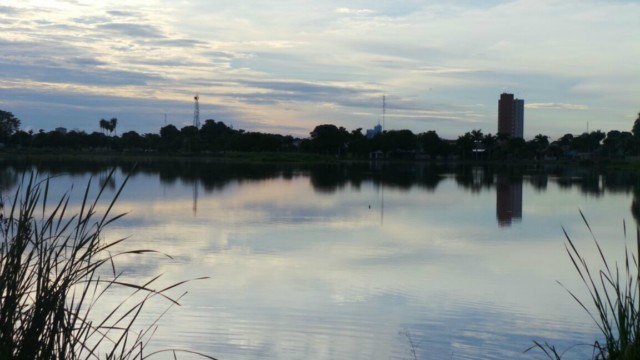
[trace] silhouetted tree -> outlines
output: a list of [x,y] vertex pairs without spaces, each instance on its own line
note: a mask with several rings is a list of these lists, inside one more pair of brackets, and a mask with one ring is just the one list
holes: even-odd
[[593,153],[598,151],[601,145],[601,142],[606,136],[602,131],[598,130],[590,133],[584,133],[578,136],[573,138],[570,147],[578,152],[585,153]]
[[543,149],[549,145],[549,141],[548,136],[540,134],[539,134],[535,136],[533,140],[537,147],[541,149]]
[[86,133],[78,131],[71,131],[65,134],[61,134],[63,142],[62,147],[77,150],[89,147],[90,145],[88,141],[88,137]]
[[482,141],[484,139],[484,135],[482,131],[479,129],[475,129],[470,132],[473,142],[473,153],[475,159],[481,158],[483,154],[483,146],[484,148]]
[[385,135],[390,138],[391,151],[397,150],[406,151],[415,151],[417,146],[417,137],[412,131],[404,129],[405,130],[394,130],[387,133]]
[[313,149],[317,152],[325,154],[336,154],[340,155],[346,142],[349,137],[349,133],[342,127],[339,128],[331,124],[317,125],[310,134],[311,136],[311,144]]
[[288,146],[290,145],[290,140],[282,135],[274,134],[268,134],[257,132],[238,132],[231,137],[229,146],[233,150],[239,151],[260,152],[275,152],[284,150],[288,150]]
[[31,145],[32,136],[31,134],[21,130],[19,130],[11,135],[10,142],[12,145],[20,147],[27,147]]
[[481,129],[474,129],[470,133],[474,141],[480,141],[483,139],[484,135]]
[[151,133],[147,133],[142,136],[142,148],[152,150],[160,149],[161,147],[161,136],[158,134]]
[[9,141],[9,137],[19,130],[21,121],[10,112],[0,110],[0,141],[5,142]]
[[193,138],[197,137],[198,133],[198,128],[192,125],[188,125],[190,126],[186,126],[180,129],[181,136],[188,138]]
[[371,141],[372,149],[383,151],[387,153],[394,152],[402,152],[413,151],[417,149],[417,137],[409,130],[393,130],[389,131],[385,131],[381,134],[377,134]]
[[88,143],[91,148],[108,148],[108,140],[107,136],[103,133],[96,132],[92,132],[88,137]]
[[633,136],[637,138],[640,138],[640,113],[638,113],[638,117],[637,118],[634,122],[632,129]]
[[199,132],[198,127],[191,125],[183,127],[180,131],[180,133],[182,140],[182,150],[193,152],[194,151],[199,151],[198,136]]
[[433,158],[444,155],[444,142],[438,135],[435,131],[431,130],[417,135],[417,142],[424,152],[426,154]]
[[34,138],[33,142],[34,146],[38,147],[49,148],[61,148],[65,147],[69,148],[73,148],[73,146],[67,143],[63,134],[57,131],[52,131],[48,132],[41,132],[37,134]]
[[217,122],[212,119],[207,119],[201,127],[199,131],[201,139],[204,143],[206,149],[217,151],[218,150],[223,150],[227,147],[231,137],[236,132],[221,121]]
[[459,136],[456,142],[456,148],[459,155],[461,159],[467,159],[471,157],[472,151],[474,147],[474,139],[473,135],[469,132],[468,132],[463,135]]
[[537,134],[531,141],[527,142],[528,152],[532,155],[539,159],[543,158],[546,151],[549,145],[548,135]]
[[103,133],[105,133],[110,125],[108,121],[104,119],[102,119],[99,121],[99,125]]
[[[118,119],[114,117],[109,120],[109,125],[108,130],[109,128],[110,133],[113,133],[116,129],[118,121]],[[117,132],[116,133],[117,135]]]
[[481,142],[485,150],[485,157],[488,159],[493,159],[495,154],[498,147],[498,141],[497,136],[491,134],[487,134],[482,138]]
[[640,154],[640,113],[638,113],[638,117],[637,118],[634,122],[632,129],[633,138],[634,138],[633,150],[633,154],[636,155]]
[[602,152],[603,150],[603,155],[611,157],[622,157],[626,155],[631,155],[634,150],[634,144],[635,140],[631,132],[623,132],[616,130],[612,130],[607,133],[606,137],[603,141]]
[[573,135],[568,133],[564,135],[558,140],[561,146],[565,146],[569,147],[572,144],[574,137]]
[[162,150],[166,150],[175,151],[181,147],[181,138],[180,130],[178,130],[174,125],[170,124],[165,126],[160,129],[160,135],[161,141],[160,145]]
[[528,148],[525,140],[521,138],[517,137],[512,137],[508,139],[507,144],[506,150],[507,158],[514,160],[519,160],[529,158],[531,155]]
[[142,138],[137,132],[133,131],[129,131],[122,134],[121,139],[123,147],[127,149],[131,149],[142,148]]
[[362,132],[362,127],[354,130],[349,134],[348,143],[348,152],[356,156],[361,157],[367,157],[370,150],[369,142],[365,135]]

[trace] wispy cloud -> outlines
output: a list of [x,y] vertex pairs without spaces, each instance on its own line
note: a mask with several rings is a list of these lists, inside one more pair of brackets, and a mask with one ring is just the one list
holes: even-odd
[[16,15],[20,10],[14,7],[8,6],[1,6],[0,4],[0,17],[4,17],[1,15]]
[[546,110],[550,109],[559,110],[590,110],[589,106],[577,104],[557,103],[529,103],[525,104],[525,108],[530,109],[538,110],[539,109]]
[[151,25],[144,25],[132,23],[108,23],[97,25],[98,29],[118,33],[123,35],[132,37],[153,38],[164,38],[162,31]]
[[358,15],[368,15],[375,14],[375,11],[370,9],[355,9],[343,7],[339,7],[334,11],[339,14]]
[[107,11],[106,13],[112,16],[117,17],[125,17],[129,18],[134,17],[138,17],[140,16],[140,12],[133,11],[113,10],[111,11]]

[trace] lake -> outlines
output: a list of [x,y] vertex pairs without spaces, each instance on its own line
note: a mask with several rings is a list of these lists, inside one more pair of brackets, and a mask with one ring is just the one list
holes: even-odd
[[[553,167],[503,168],[473,166],[457,167],[377,163],[353,165],[292,166],[185,162],[162,163],[146,162],[131,170],[131,165],[119,165],[111,182],[106,183],[109,198],[127,175],[131,174],[115,209],[128,215],[111,225],[103,235],[110,240],[128,237],[126,249],[153,249],[172,257],[155,254],[120,257],[116,265],[125,278],[142,283],[161,273],[162,285],[205,276],[173,290],[174,297],[189,292],[162,317],[148,351],[169,347],[199,351],[221,359],[544,359],[539,351],[524,352],[535,340],[552,344],[561,350],[569,349],[564,359],[587,359],[591,353],[589,346],[600,336],[594,323],[557,281],[586,301],[588,296],[565,250],[564,228],[594,267],[599,265],[592,239],[578,211],[582,211],[609,258],[622,260],[624,248],[623,221],[635,242],[633,205],[639,191],[640,175],[629,173],[599,173],[586,169]],[[90,177],[94,180],[90,191],[94,195],[112,166],[80,162],[28,164],[5,161],[0,166],[0,187],[5,204],[12,196],[21,173],[36,169],[44,176],[53,175],[50,198],[57,198],[73,184],[72,199],[77,204]],[[149,303],[138,327],[143,328],[169,306],[168,302],[158,298]],[[129,292],[111,293],[101,304],[106,310]]]

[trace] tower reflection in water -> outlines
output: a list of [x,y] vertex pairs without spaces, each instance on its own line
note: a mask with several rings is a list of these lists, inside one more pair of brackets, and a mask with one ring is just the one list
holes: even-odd
[[522,204],[523,192],[522,194],[523,183],[522,178],[511,178],[504,176],[497,176],[496,183],[496,213],[498,222],[501,227],[508,227],[515,221],[519,222],[522,218]]

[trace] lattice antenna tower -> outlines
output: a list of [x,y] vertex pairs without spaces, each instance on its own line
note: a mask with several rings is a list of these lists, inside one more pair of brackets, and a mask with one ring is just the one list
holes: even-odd
[[193,126],[195,126],[198,130],[200,127],[200,118],[199,99],[199,95],[196,95],[194,98],[195,103],[194,106],[194,113]]
[[383,95],[382,112],[382,129],[384,132],[385,128],[385,124],[386,110],[386,95]]

